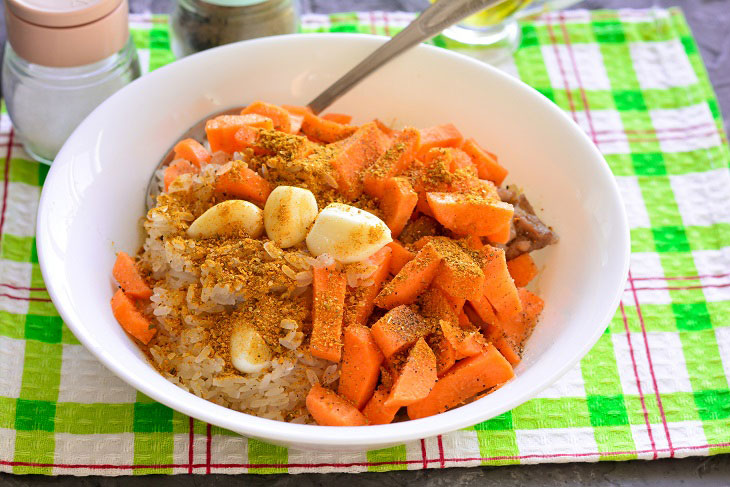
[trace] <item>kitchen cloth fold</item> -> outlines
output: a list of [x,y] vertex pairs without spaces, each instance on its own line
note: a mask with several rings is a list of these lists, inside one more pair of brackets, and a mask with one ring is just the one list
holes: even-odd
[[[0,252],[0,471],[20,473],[121,475],[157,473],[248,473],[353,472],[550,462],[649,459],[730,453],[730,154],[718,106],[698,51],[680,10],[564,11],[521,23],[521,48],[501,66],[562,107],[588,134],[604,154],[617,181],[628,212],[632,242],[631,271],[619,308],[594,349],[559,381],[532,400],[500,416],[461,431],[385,449],[358,453],[326,453],[289,449],[246,438],[182,415],[141,395],[104,368],[84,349],[62,322],[49,299],[38,265],[34,234],[39,193],[48,168],[29,160],[14,134],[7,115],[0,118]],[[359,32],[392,35],[410,21],[414,14],[372,12],[303,16],[302,32]],[[131,16],[133,34],[144,67],[150,71],[173,60],[165,16]],[[445,48],[465,50],[457,44],[439,36],[432,43]],[[481,49],[465,49],[479,58]]]

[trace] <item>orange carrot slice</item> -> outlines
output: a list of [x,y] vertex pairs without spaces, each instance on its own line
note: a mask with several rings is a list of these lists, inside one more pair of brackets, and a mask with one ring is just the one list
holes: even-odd
[[301,131],[308,136],[325,143],[332,143],[346,138],[354,134],[358,129],[358,127],[339,123],[319,117],[311,113],[303,112],[304,118]]
[[342,361],[338,389],[338,394],[352,403],[359,409],[363,407],[373,394],[380,375],[380,366],[385,358],[373,338],[370,329],[364,326],[354,325],[348,327],[344,330]]
[[308,411],[319,425],[326,426],[363,426],[368,424],[367,418],[361,412],[345,399],[330,390],[325,388],[316,383],[310,390],[306,399],[306,406]]
[[263,206],[271,191],[271,187],[269,183],[256,172],[248,168],[245,163],[238,161],[234,161],[230,169],[216,175],[215,186],[216,191],[231,196],[248,200]]
[[310,353],[317,357],[334,362],[339,362],[341,357],[342,339],[342,328],[347,281],[344,273],[328,268],[313,268],[313,300],[312,329],[310,341]]
[[178,178],[184,174],[195,174],[199,172],[198,168],[193,164],[185,159],[175,159],[165,170],[163,181],[165,191],[167,191],[172,183]]
[[368,420],[370,425],[387,424],[392,422],[396,414],[400,408],[399,406],[386,406],[385,403],[390,393],[390,389],[380,386],[374,393],[366,405],[362,410],[362,412]]
[[113,314],[124,330],[131,335],[146,345],[153,338],[157,330],[154,328],[150,328],[150,322],[139,312],[134,303],[121,289],[118,289],[111,300],[111,306]]
[[[374,123],[370,122],[363,125],[345,141],[341,150],[330,162],[335,170],[339,192],[351,199],[358,197],[362,191],[362,186],[360,174],[363,169],[378,159],[385,151],[389,142],[387,136],[381,132]],[[303,129],[306,125],[306,117]]]
[[386,180],[383,184],[383,193],[380,199],[380,208],[385,216],[384,220],[390,229],[393,237],[397,237],[402,231],[406,224],[409,220],[418,201],[418,195],[413,189],[407,178],[400,177],[394,177]]
[[321,116],[322,119],[335,122],[341,124],[346,125],[351,122],[353,117],[350,115],[338,113],[328,113]]
[[511,234],[511,227],[509,223],[500,229],[496,231],[491,234],[486,236],[490,243],[499,244],[505,244],[509,241]]
[[239,140],[236,139],[236,133],[244,127],[255,128],[273,129],[273,123],[271,119],[257,114],[249,114],[245,115],[222,115],[209,120],[206,123],[205,130],[212,153],[221,150],[228,153],[233,153],[244,149],[248,146],[242,146]]
[[406,127],[397,137],[383,155],[363,172],[363,188],[366,193],[372,197],[381,198],[384,193],[384,183],[388,178],[399,175],[405,171],[411,164],[414,160],[416,151],[420,142],[420,131],[411,127]]
[[406,306],[399,306],[389,311],[372,326],[371,331],[374,339],[387,359],[388,358],[412,345],[421,337],[426,335],[430,330],[428,324],[416,313]]
[[517,287],[526,287],[538,273],[538,269],[529,253],[525,253],[511,260],[507,261],[507,268]]
[[428,395],[436,384],[437,378],[436,358],[433,352],[423,338],[419,338],[409,352],[405,363],[401,369],[391,389],[389,397],[385,402],[385,407],[407,406],[424,398]]
[[483,272],[473,258],[452,239],[442,237],[433,239],[433,244],[439,253],[441,260],[436,275],[433,280],[433,284],[439,287],[451,296],[466,299],[478,299],[482,293],[485,277]]
[[485,247],[481,254],[482,260],[482,270],[485,276],[484,294],[496,311],[497,315],[503,320],[513,316],[522,311],[522,307],[518,291],[510,274],[507,267],[504,250],[492,247]]
[[453,124],[448,123],[421,130],[421,144],[418,153],[418,157],[422,159],[429,150],[434,147],[458,147],[462,144],[463,136]]
[[391,248],[390,273],[394,275],[398,273],[405,265],[415,257],[415,254],[409,250],[396,240],[386,245]]
[[465,235],[487,236],[509,224],[514,212],[512,205],[498,200],[478,195],[435,192],[430,192],[426,195],[428,204],[436,220],[444,226],[458,234]]
[[519,313],[509,315],[504,317],[497,313],[499,327],[506,338],[514,345],[516,350],[520,350],[526,340],[529,336],[544,307],[544,302],[540,297],[524,288],[520,288],[518,293],[522,311]]
[[436,356],[436,365],[437,375],[440,379],[455,363],[456,359],[456,352],[450,343],[439,330],[438,332],[428,336],[426,340]]
[[428,287],[435,276],[440,262],[440,256],[432,244],[427,244],[417,253],[415,258],[406,264],[391,281],[386,284],[375,299],[376,306],[387,309],[391,309],[400,305],[413,303],[419,295]]
[[486,341],[481,333],[477,329],[466,330],[455,324],[446,320],[441,320],[440,324],[443,335],[449,342],[457,354],[457,358],[472,356],[481,353],[486,345]]
[[484,248],[484,244],[481,239],[482,238],[472,235],[471,235],[466,238],[466,243],[468,247],[474,250],[480,250]]
[[273,124],[273,128],[280,131],[290,133],[291,129],[290,115],[288,111],[285,109],[276,105],[260,101],[254,101],[241,111],[241,115],[256,114],[267,118],[271,120]]
[[417,419],[440,413],[458,405],[485,390],[507,381],[513,377],[514,373],[511,365],[496,349],[493,345],[488,345],[485,351],[479,354],[460,361],[455,365],[442,377],[438,381],[428,396],[421,400],[408,406],[408,414],[410,419]]
[[205,147],[193,138],[188,138],[178,142],[174,148],[174,155],[175,159],[184,159],[190,162],[199,168],[203,163],[207,163],[211,160],[211,155]]
[[344,316],[344,323],[346,327],[352,325],[366,325],[375,305],[374,300],[382,288],[384,280],[388,277],[392,255],[391,248],[386,246],[377,252],[368,259],[369,264],[377,266],[377,270],[368,278],[373,282],[368,286],[360,286],[354,289],[350,288],[347,295]]
[[468,138],[460,148],[471,157],[478,170],[479,178],[492,181],[498,186],[502,184],[508,173],[506,169],[497,162],[497,158],[492,154],[480,147],[474,139]]
[[119,252],[112,270],[112,274],[127,295],[137,299],[147,299],[151,297],[153,293],[140,274],[136,266],[134,259],[124,252]]

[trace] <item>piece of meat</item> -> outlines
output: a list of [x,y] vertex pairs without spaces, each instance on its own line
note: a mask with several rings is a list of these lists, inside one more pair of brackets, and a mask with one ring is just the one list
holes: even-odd
[[538,250],[558,242],[558,235],[541,221],[524,194],[520,193],[512,186],[498,189],[500,198],[504,201],[514,206],[511,237],[505,247],[507,260],[512,259],[522,254]]

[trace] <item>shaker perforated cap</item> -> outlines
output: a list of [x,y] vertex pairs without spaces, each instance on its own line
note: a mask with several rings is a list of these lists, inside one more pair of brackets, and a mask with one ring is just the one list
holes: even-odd
[[104,59],[121,50],[126,43],[129,35],[127,22],[128,12],[127,0],[5,0],[5,18],[9,42],[18,55],[32,63],[54,67],[65,67],[85,65]]

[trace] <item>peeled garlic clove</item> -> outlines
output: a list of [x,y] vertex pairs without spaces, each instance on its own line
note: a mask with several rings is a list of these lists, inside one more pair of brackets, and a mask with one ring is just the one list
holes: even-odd
[[229,200],[220,203],[210,208],[197,218],[190,226],[187,231],[188,235],[193,238],[210,237],[221,235],[230,234],[240,229],[244,230],[251,238],[259,238],[263,232],[263,215],[262,210],[252,203],[244,200]]
[[305,240],[308,229],[317,216],[318,208],[316,200],[311,191],[301,188],[289,186],[278,186],[271,192],[266,201],[263,214],[264,224],[268,238],[275,242],[280,248],[288,248]]
[[251,327],[247,326],[238,326],[232,332],[230,344],[231,364],[238,370],[243,373],[258,373],[268,365],[271,358],[271,351],[259,333]]
[[364,260],[392,241],[390,229],[381,219],[361,209],[340,203],[332,203],[320,212],[306,239],[308,249],[315,256],[326,253],[343,263],[350,263]]

